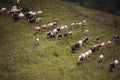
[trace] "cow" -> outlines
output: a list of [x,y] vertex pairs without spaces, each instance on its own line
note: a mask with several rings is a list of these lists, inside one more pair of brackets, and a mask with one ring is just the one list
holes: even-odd
[[118,42],[120,37],[118,36],[120,35],[115,35],[114,37],[114,41],[117,42]]
[[93,52],[95,52],[101,48],[101,44],[97,44],[92,47],[89,49]]
[[103,62],[104,56],[105,55],[100,55],[98,59],[98,63],[99,63]]
[[72,52],[74,53],[76,49],[80,48],[80,47],[79,43],[76,43],[72,45],[71,48]]
[[119,61],[118,60],[114,60],[114,62],[111,62],[108,67],[109,71],[111,72],[115,70],[117,65],[119,64]]

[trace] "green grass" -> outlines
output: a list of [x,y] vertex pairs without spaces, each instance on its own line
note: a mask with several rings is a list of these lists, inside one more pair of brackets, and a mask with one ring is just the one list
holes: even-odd
[[[86,61],[82,65],[78,67],[76,64],[78,56],[82,53],[89,49],[89,48],[95,44],[94,40],[96,36],[100,36],[101,37],[100,42],[105,42],[109,40],[113,41],[113,37],[116,33],[120,35],[119,31],[120,27],[116,28],[115,29],[113,22],[117,20],[120,24],[120,18],[119,16],[115,16],[107,13],[94,10],[93,10],[79,6],[73,3],[63,1],[59,0],[36,0],[32,1],[28,0],[25,0],[21,3],[26,4],[28,4],[31,10],[35,11],[40,10],[44,11],[42,16],[43,22],[40,24],[34,23],[36,24],[30,24],[24,19],[17,22],[13,22],[12,18],[5,13],[6,14],[0,14],[0,80],[119,80],[120,76],[120,68],[119,64],[115,72],[108,72],[108,64],[115,59],[118,59],[120,62],[120,43],[115,43],[113,42],[111,46],[107,47],[104,48],[94,54],[90,56],[90,58]],[[88,20],[87,21],[86,25],[77,28],[72,30],[73,34],[71,37],[60,39],[62,40],[52,39],[54,40],[48,39],[46,38],[45,34],[48,30],[43,31],[36,35],[32,34],[34,33],[34,27],[43,25],[58,18],[59,22],[60,22],[58,26],[65,25],[69,25],[73,22],[78,21],[76,22],[81,21],[84,19]],[[75,55],[71,53],[70,46],[74,43],[85,37],[84,33],[83,33],[85,29],[89,29],[90,31],[89,39],[89,43],[80,49],[76,51]],[[104,54],[105,58],[103,63],[98,65],[97,61],[98,57],[100,54]],[[36,38],[40,38],[41,39],[41,43],[40,45],[36,47],[34,46],[34,42]],[[67,31],[70,31],[70,27],[69,27]],[[8,5],[4,4],[8,7],[10,4]]]

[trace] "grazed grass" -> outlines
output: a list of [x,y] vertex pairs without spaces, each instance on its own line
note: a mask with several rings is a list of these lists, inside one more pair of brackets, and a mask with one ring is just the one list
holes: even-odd
[[[87,50],[93,45],[95,45],[94,40],[96,36],[100,36],[101,37],[100,42],[111,40],[113,41],[113,36],[116,34],[120,34],[119,29],[120,28],[114,28],[113,25],[109,26],[114,20],[116,20],[120,21],[120,17],[119,16],[115,16],[107,13],[84,8],[75,4],[58,0],[45,0],[47,1],[41,0],[36,0],[32,1],[27,0],[23,1],[24,4],[28,4],[31,10],[43,10],[43,13],[44,12],[42,16],[43,22],[40,24],[34,23],[36,24],[30,24],[24,19],[17,22],[13,22],[12,18],[5,13],[6,14],[0,14],[0,47],[0,80],[119,80],[120,76],[120,70],[119,72],[120,67],[119,64],[116,71],[111,73],[107,71],[108,64],[115,59],[116,59],[120,60],[119,56],[120,43],[114,43],[114,41],[110,47],[106,47],[102,49],[94,54],[90,56],[90,58],[86,61],[82,65],[78,67],[76,64],[77,59],[79,55]],[[60,22],[58,26],[65,25],[69,25],[73,22],[78,21],[76,22],[81,21],[85,18],[87,20],[87,24],[84,26],[79,27],[72,30],[69,27],[67,31],[70,31],[74,32],[72,36],[67,38],[63,38],[59,40],[57,39],[46,39],[45,32],[49,31],[47,30],[43,31],[36,35],[32,34],[34,33],[34,27],[39,25],[43,25],[55,19],[58,19]],[[90,31],[89,38],[89,43],[84,46],[73,54],[70,51],[70,46],[74,43],[85,37],[84,33],[83,32],[87,29],[91,30]],[[97,63],[97,59],[100,54],[104,54],[105,56],[104,63],[100,64]],[[36,47],[34,46],[34,42],[36,38],[40,38],[41,39],[41,43],[40,45]],[[98,19],[103,20],[102,22],[96,21]],[[107,23],[110,24],[108,25],[103,25]],[[6,6],[10,6],[10,4]]]

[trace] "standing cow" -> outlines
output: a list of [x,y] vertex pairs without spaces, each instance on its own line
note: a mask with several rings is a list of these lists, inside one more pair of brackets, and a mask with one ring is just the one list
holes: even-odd
[[113,60],[115,61],[110,63],[108,68],[110,72],[114,71],[116,68],[116,67],[119,63],[119,61],[117,60]]

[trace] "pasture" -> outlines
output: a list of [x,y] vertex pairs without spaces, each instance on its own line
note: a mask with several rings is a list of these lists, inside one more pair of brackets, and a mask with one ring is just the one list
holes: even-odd
[[[120,16],[111,15],[111,14],[105,12],[99,11],[94,10],[82,7],[79,5],[75,3],[69,2],[67,2],[63,0],[22,0],[22,4],[23,4],[27,5],[30,9],[34,11],[40,10],[44,11],[41,17],[43,22],[39,23],[30,23],[24,18],[16,22],[14,22],[11,16],[9,16],[7,12],[1,13],[0,16],[0,80],[119,80],[120,78],[120,66],[119,64],[114,72],[108,72],[108,67],[109,63],[116,59],[120,60],[120,41],[118,42],[114,42],[114,35],[118,34],[119,36],[120,34]],[[54,29],[54,28],[48,30],[48,29],[40,31],[38,34],[34,34],[34,28],[37,26],[41,26],[45,24],[49,24],[47,23],[56,19],[60,20],[59,21],[59,24],[56,26],[59,27],[63,25],[68,25],[68,27],[66,31],[60,33],[62,33],[72,31],[73,34],[71,36],[60,39],[51,39],[46,37],[45,33]],[[112,43],[109,47],[105,47],[91,55],[82,65],[78,66],[77,65],[77,60],[79,55],[87,50],[91,47],[96,44],[94,39],[98,36],[100,36],[99,44],[101,42],[106,42],[110,40],[112,41]],[[90,30],[88,43],[86,44],[75,52],[76,53],[71,53],[71,45],[85,37],[84,31],[88,29],[89,30]],[[76,22],[82,21],[84,20],[88,21],[84,25],[71,29],[70,26],[71,23]],[[104,54],[104,60],[100,65],[97,61],[100,54]],[[13,4],[0,3],[0,7],[4,6],[9,10]],[[37,38],[39,38],[41,42],[39,46],[34,46],[34,43]]]

